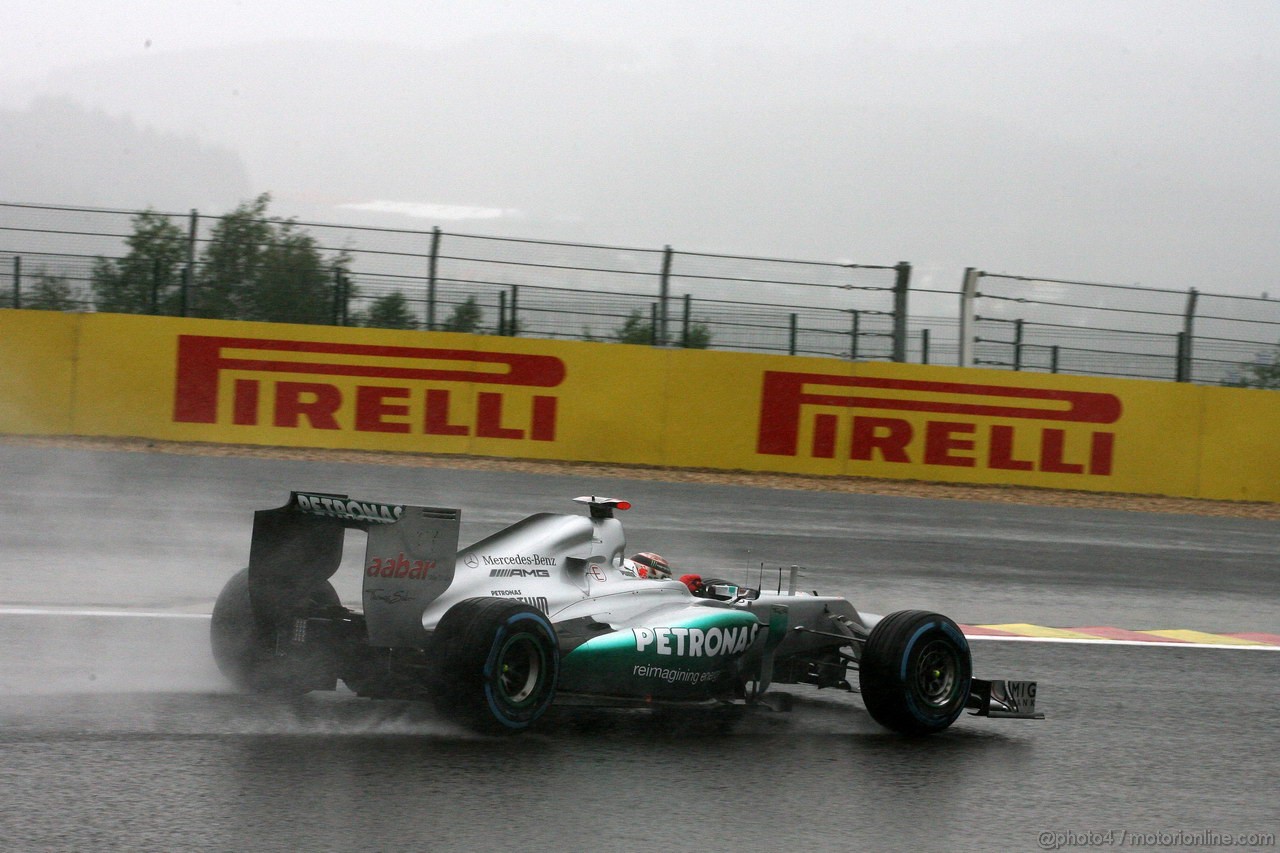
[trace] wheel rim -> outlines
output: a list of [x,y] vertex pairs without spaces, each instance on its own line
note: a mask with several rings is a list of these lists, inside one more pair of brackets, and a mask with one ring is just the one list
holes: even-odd
[[496,685],[503,701],[515,706],[525,705],[534,701],[541,682],[545,665],[541,647],[531,634],[521,633],[508,638],[503,645],[497,659]]
[[916,692],[927,705],[934,708],[945,708],[954,698],[959,680],[960,661],[954,648],[944,640],[935,640],[921,650],[916,669]]

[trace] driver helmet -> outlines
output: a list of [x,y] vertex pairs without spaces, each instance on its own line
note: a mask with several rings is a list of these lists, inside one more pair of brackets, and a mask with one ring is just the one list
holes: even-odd
[[656,580],[669,579],[673,576],[667,560],[660,555],[650,552],[641,552],[630,556],[630,561],[637,567],[640,577]]

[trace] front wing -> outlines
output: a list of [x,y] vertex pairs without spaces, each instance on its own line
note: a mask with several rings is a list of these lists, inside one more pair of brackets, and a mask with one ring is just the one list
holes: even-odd
[[1037,682],[1031,681],[987,680],[972,678],[971,689],[967,706],[973,715],[995,718],[1044,719],[1044,714],[1035,710],[1037,689]]

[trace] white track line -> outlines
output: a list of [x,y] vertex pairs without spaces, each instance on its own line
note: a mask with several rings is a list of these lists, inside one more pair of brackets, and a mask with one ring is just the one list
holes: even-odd
[[1094,638],[1065,638],[1018,636],[966,635],[968,641],[992,641],[1111,645],[1120,645],[1179,648],[1280,651],[1280,646],[1263,644],[1198,643],[1175,641],[1152,641]]
[[[1175,648],[1280,651],[1280,646],[1270,645],[1204,643],[1077,638],[975,635],[965,635],[969,641],[977,641],[1083,644],[1100,645],[1120,645]],[[210,620],[210,614],[172,612],[168,611],[117,610],[76,608],[52,608],[0,606],[0,616],[62,616],[130,618],[185,619]]]
[[29,616],[70,616],[126,618],[195,619],[210,620],[211,614],[171,612],[167,611],[114,610],[102,609],[52,608],[0,606],[0,616],[8,615]]

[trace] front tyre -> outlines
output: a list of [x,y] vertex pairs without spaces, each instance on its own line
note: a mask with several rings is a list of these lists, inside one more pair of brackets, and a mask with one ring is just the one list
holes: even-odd
[[940,614],[915,609],[891,613],[875,625],[863,649],[859,670],[861,696],[870,715],[883,726],[904,734],[927,734],[943,730],[952,724],[964,710],[970,692],[972,668],[968,643],[956,623]]
[[434,666],[429,688],[434,705],[443,716],[461,725],[486,733],[510,733],[526,729],[542,715],[552,703],[559,672],[559,647],[555,630],[545,615],[531,606],[510,599],[476,597],[459,602],[444,614],[433,633],[430,651]]

